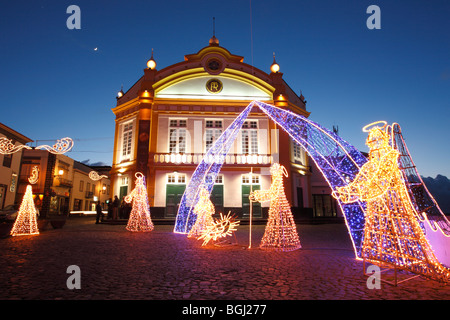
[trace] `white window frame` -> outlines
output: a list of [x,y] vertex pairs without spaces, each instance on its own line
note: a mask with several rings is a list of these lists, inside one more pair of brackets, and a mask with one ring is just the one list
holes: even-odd
[[186,184],[186,174],[182,173],[168,173],[166,179],[166,184]]
[[260,185],[261,181],[260,175],[258,174],[252,174],[252,180],[250,183],[250,174],[243,174],[241,177],[241,184],[244,185]]
[[[221,119],[209,119],[205,120],[205,153],[208,152],[211,147],[218,138],[219,138],[223,131],[223,120]],[[212,122],[210,126],[208,122]]]
[[[119,132],[120,132],[119,136],[118,147],[119,152],[118,155],[118,162],[126,161],[130,161],[134,159],[135,143],[134,144],[136,133],[136,119],[130,119],[120,123],[119,128]],[[128,127],[131,125],[131,128]]]
[[258,120],[246,120],[243,124],[241,131],[241,149],[240,147],[241,154],[249,154],[247,155],[259,154],[259,136],[258,131],[259,125]]
[[[188,134],[187,129],[187,119],[183,118],[169,118],[168,135],[168,153],[173,154],[183,154],[187,153],[187,138]],[[175,142],[175,146],[171,145]],[[179,139],[182,138],[182,140]]]

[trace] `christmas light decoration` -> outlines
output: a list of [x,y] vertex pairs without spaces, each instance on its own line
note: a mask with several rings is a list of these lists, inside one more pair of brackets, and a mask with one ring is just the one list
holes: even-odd
[[32,174],[31,175],[28,179],[28,180],[30,184],[36,184],[39,178],[39,170],[38,166],[33,166],[32,170]]
[[90,171],[88,175],[91,180],[96,181],[101,180],[103,178],[108,178],[108,176],[104,175],[100,175],[95,171]]
[[210,242],[211,240],[215,241],[221,238],[224,238],[233,234],[234,231],[236,231],[240,221],[235,219],[237,218],[229,212],[225,217],[221,212],[220,215],[220,219],[215,219],[213,224],[205,228],[202,233],[197,239],[200,240],[204,240],[201,246],[204,246]]
[[301,248],[301,246],[296,227],[290,207],[285,194],[283,183],[283,175],[288,176],[288,174],[284,166],[274,162],[270,169],[272,182],[269,190],[257,190],[251,193],[249,197],[253,201],[263,202],[266,201],[270,201],[269,215],[268,220],[263,237],[259,248],[280,251],[292,251]]
[[32,187],[31,185],[27,185],[25,194],[21,204],[15,221],[10,233],[13,236],[30,235],[34,235],[39,234],[37,223],[37,211],[33,200]]
[[181,200],[174,228],[175,233],[188,234],[195,223],[196,215],[192,212],[199,199],[199,193],[201,186],[211,193],[216,178],[225,160],[227,154],[234,142],[244,121],[252,109],[254,103],[250,103],[243,111],[218,138],[205,155],[194,172],[186,188]]
[[[48,151],[54,154],[63,154],[69,151],[73,147],[74,143],[71,138],[66,137],[59,140],[52,146],[44,145],[38,146],[34,148],[35,149],[43,149]],[[29,146],[25,145],[20,145],[16,146],[12,143],[12,139],[8,139],[5,137],[0,137],[0,154],[11,154],[20,151],[21,149],[34,149]]]
[[[354,179],[361,167],[367,160],[357,149],[332,132],[300,115],[257,101],[252,101],[239,115],[213,144],[194,172],[186,188],[181,200],[173,232],[187,234],[195,223],[196,216],[192,211],[199,199],[200,186],[205,186],[210,193],[216,177],[220,171],[227,154],[235,140],[243,124],[255,105],[267,115],[296,142],[306,151],[322,173],[327,182],[333,191],[337,186],[345,186],[348,180]],[[346,224],[350,234],[356,257],[360,256],[364,225],[364,212],[365,206],[364,202],[345,203],[338,201],[344,215]]]
[[196,205],[194,209],[194,214],[196,214],[196,221],[193,227],[190,231],[187,237],[197,237],[203,234],[203,231],[210,226],[214,225],[214,220],[212,216],[214,214],[215,210],[214,206],[210,199],[210,195],[208,191],[203,187],[202,187],[200,191],[200,198]]
[[154,228],[150,215],[150,209],[148,201],[148,195],[146,185],[145,178],[142,173],[138,172],[135,175],[136,179],[136,183],[135,187],[130,194],[125,197],[125,202],[129,203],[133,202],[132,207],[126,229],[133,232],[145,232],[152,231]]
[[383,121],[366,125],[363,130],[369,133],[366,143],[370,149],[368,162],[362,166],[360,171],[355,178],[347,186],[337,187],[332,196],[346,203],[354,202],[360,200],[366,203],[366,217],[361,255],[363,259],[375,264],[408,271],[433,279],[446,282],[450,281],[450,270],[439,263],[432,250],[419,223],[419,215],[410,199],[407,185],[404,180],[403,175],[398,162],[400,154],[392,145],[391,127]]

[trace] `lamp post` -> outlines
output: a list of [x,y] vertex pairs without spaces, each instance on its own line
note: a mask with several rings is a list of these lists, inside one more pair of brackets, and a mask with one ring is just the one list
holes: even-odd
[[[250,209],[249,214],[250,212],[249,219],[250,217],[249,224],[249,249],[251,248],[252,232],[252,209],[253,205],[252,204],[252,200],[250,196],[249,198]],[[250,189],[250,195],[252,194],[252,187],[253,181],[252,177],[253,173],[253,167],[251,167],[251,171],[249,175]]]

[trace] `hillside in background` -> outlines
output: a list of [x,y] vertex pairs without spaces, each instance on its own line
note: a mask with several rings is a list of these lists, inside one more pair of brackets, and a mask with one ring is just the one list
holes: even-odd
[[436,178],[428,177],[422,177],[422,179],[428,189],[437,202],[441,209],[446,215],[450,215],[450,180],[445,176],[441,175],[437,175]]

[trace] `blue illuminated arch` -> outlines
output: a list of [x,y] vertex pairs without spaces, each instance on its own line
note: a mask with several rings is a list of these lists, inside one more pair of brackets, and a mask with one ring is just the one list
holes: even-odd
[[[360,168],[367,160],[357,149],[332,132],[300,115],[257,101],[252,101],[216,141],[197,167],[188,184],[181,200],[174,229],[175,233],[188,233],[194,224],[196,217],[192,210],[198,201],[200,186],[204,186],[210,193],[214,185],[214,182],[225,160],[226,156],[245,120],[254,106],[258,107],[272,119],[279,127],[287,132],[293,140],[303,147],[319,168],[330,187],[334,191],[336,187],[343,186],[354,179]],[[348,204],[342,203],[338,200],[346,221],[355,251],[356,256],[359,257],[361,248],[364,226],[364,203],[359,202]]]

